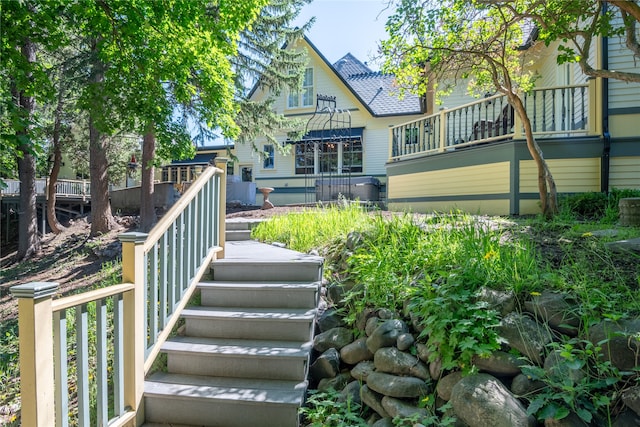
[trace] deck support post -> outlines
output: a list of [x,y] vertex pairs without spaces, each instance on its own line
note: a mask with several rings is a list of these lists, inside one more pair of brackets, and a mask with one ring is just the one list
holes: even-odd
[[217,259],[222,259],[225,257],[226,231],[226,188],[227,180],[226,175],[228,158],[220,157],[216,157],[214,161],[217,168],[221,169],[219,194],[218,231],[219,240],[218,244],[222,249],[217,255]]

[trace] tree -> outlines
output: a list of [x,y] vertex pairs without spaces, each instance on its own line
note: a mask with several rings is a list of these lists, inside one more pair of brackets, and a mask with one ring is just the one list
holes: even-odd
[[630,72],[600,68],[601,64],[594,64],[593,58],[590,57],[591,47],[598,36],[623,38],[630,55],[640,58],[640,48],[636,26],[640,21],[640,7],[637,0],[481,0],[482,3],[506,9],[513,14],[535,22],[540,31],[539,39],[548,45],[556,41],[560,42],[558,63],[577,62],[586,76],[616,79],[629,82],[640,82],[640,72]]
[[394,74],[399,84],[421,95],[425,95],[431,80],[442,86],[447,83],[456,84],[461,80],[468,81],[470,91],[479,94],[496,91],[504,94],[522,123],[529,152],[537,165],[538,173],[538,187],[542,211],[545,216],[550,216],[557,212],[556,189],[554,180],[542,152],[533,135],[531,124],[520,95],[533,87],[533,76],[526,71],[526,54],[519,49],[524,38],[525,18],[522,11],[514,11],[512,7],[506,7],[500,2],[477,0],[429,0],[418,2],[414,0],[393,0],[388,4],[396,6],[395,13],[390,16],[387,23],[389,38],[381,43],[385,58],[383,69]]

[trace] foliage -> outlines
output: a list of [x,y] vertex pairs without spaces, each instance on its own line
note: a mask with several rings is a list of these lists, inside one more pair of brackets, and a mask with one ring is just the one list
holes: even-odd
[[393,425],[397,427],[413,427],[418,425],[429,426],[435,426],[444,427],[456,425],[456,418],[445,414],[451,409],[452,405],[448,402],[444,404],[436,406],[438,402],[434,393],[425,397],[420,400],[419,406],[426,409],[427,415],[416,413],[412,416],[408,417],[395,416],[392,420]]
[[531,400],[527,410],[530,415],[534,415],[542,421],[548,418],[562,419],[573,412],[589,425],[593,420],[594,416],[600,416],[611,422],[611,416],[610,412],[613,400],[618,393],[611,393],[611,387],[619,389],[618,385],[622,383],[622,373],[609,362],[602,359],[602,348],[587,341],[583,341],[573,338],[560,343],[554,342],[549,345],[551,351],[558,355],[558,364],[551,369],[546,369],[536,366],[527,365],[522,367],[522,372],[531,379],[542,381],[546,387],[541,391],[536,393]]
[[312,427],[365,427],[369,424],[362,418],[363,407],[358,403],[353,401],[349,398],[346,399],[333,389],[325,392],[317,392],[311,391],[306,404],[300,411]]
[[563,196],[560,201],[560,216],[568,220],[595,221],[604,224],[615,224],[619,218],[619,202],[621,198],[640,197],[640,190],[626,189],[617,189],[613,188],[608,194],[599,192],[580,193],[567,195]]
[[252,230],[252,237],[269,243],[276,242],[284,243],[291,249],[302,252],[307,252],[313,249],[319,249],[327,242],[331,242],[338,238],[345,239],[348,232],[352,230],[357,230],[364,227],[369,217],[366,211],[355,203],[343,207],[331,206],[324,208],[306,209],[302,211],[274,217],[260,224]]

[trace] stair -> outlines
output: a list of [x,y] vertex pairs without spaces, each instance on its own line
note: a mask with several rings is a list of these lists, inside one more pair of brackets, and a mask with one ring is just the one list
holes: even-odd
[[234,218],[226,221],[226,226],[225,237],[226,241],[243,241],[250,240],[251,234],[251,229],[261,222],[261,220],[240,218]]
[[145,427],[173,426],[248,427],[299,427],[299,409],[305,400],[306,384],[320,279],[322,275],[322,259],[250,240],[245,241],[227,240],[224,259],[215,261],[211,266],[213,280],[200,282],[201,305],[188,307],[181,313],[185,323],[184,334],[170,339],[161,347],[167,358],[167,372],[152,373],[145,383]]

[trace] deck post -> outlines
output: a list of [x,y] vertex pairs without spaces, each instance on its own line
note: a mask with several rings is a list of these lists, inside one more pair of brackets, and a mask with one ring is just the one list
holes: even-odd
[[50,282],[34,282],[15,286],[10,289],[13,296],[18,299],[19,317],[20,382],[21,398],[21,422],[23,426],[44,427],[55,425],[54,351],[53,342],[52,296],[57,292],[59,284]]
[[147,237],[146,233],[129,232],[118,235],[119,239],[122,243],[122,283],[133,283],[135,286],[133,290],[123,293],[123,313],[124,335],[123,339],[124,355],[124,404],[137,414],[137,425],[141,425],[144,420],[143,395],[144,391],[145,355],[147,339],[146,334],[145,305],[145,269],[144,244]]
[[440,133],[438,152],[444,152],[446,148],[445,146],[446,142],[447,134],[446,111],[447,112],[446,108],[441,107],[440,110]]
[[218,214],[218,231],[219,241],[218,245],[223,249],[217,254],[217,259],[222,259],[225,257],[226,229],[226,186],[227,180],[226,175],[228,158],[220,157],[216,157],[214,161],[216,167],[222,170],[220,178],[220,185],[219,204],[220,208]]

